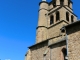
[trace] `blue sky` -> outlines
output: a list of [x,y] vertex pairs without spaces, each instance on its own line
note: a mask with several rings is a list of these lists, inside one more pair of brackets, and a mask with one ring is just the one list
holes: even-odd
[[[36,30],[38,18],[39,2],[42,0],[0,0],[0,59],[3,60],[8,59],[8,58],[12,60],[24,60],[24,57],[26,56],[24,56],[28,49],[27,47],[28,47],[34,44],[35,43],[36,35]],[[72,0],[74,3],[73,8],[74,12],[78,17],[79,20],[80,18],[80,0]],[[49,1],[51,0],[47,0]]]

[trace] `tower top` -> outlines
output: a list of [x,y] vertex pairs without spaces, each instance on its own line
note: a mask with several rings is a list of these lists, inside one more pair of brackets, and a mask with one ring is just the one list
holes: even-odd
[[45,1],[47,0],[43,0],[41,1]]

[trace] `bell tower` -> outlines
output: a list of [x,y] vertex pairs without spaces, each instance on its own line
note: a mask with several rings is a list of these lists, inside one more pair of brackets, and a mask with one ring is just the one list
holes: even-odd
[[73,7],[72,9],[73,2],[70,0],[53,0],[50,2],[45,1],[47,0],[43,0],[39,3],[40,7],[39,12],[38,24],[36,38],[36,43],[38,43],[46,40],[60,35],[60,28],[64,26],[62,25],[67,25],[72,23],[76,21],[77,21],[77,17],[73,12]]
[[[75,22],[76,19],[77,21],[77,17],[73,12],[72,6],[73,2],[70,0],[52,0],[49,4],[49,11],[48,16],[50,16],[50,24],[48,25],[55,24],[60,21],[63,20],[64,20],[69,23]],[[53,23],[52,24],[52,22],[53,22]]]

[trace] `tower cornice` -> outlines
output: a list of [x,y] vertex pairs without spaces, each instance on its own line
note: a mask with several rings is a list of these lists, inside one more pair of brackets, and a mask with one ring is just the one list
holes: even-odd
[[48,28],[45,26],[38,26],[36,29],[44,27],[44,28]]
[[49,11],[48,9],[42,8],[37,11],[39,12],[40,10],[44,10],[42,9]]
[[49,3],[45,1],[41,1],[39,4],[40,6],[42,2],[43,3],[49,4]]

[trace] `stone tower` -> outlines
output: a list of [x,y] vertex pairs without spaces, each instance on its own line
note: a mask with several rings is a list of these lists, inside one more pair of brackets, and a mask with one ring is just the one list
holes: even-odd
[[45,19],[47,19],[45,15],[47,12],[48,14],[48,7],[49,9],[48,4],[46,1],[42,1],[39,5],[40,5],[39,13],[39,17],[37,30],[37,37],[36,35],[37,40],[36,38],[36,43],[38,43],[42,41],[47,39],[47,20]]
[[[65,59],[70,60],[78,60],[80,59],[79,54],[80,56],[80,48],[76,46],[79,45],[80,47],[80,21],[77,21],[77,17],[73,12],[73,7],[72,9],[73,2],[70,0],[51,0],[51,2],[47,2],[46,0],[42,0],[39,4],[40,7],[39,12],[38,25],[36,29],[36,44],[33,45],[29,47],[29,49],[25,56],[25,60],[67,60]],[[76,28],[79,27],[79,29]]]
[[60,35],[60,31],[59,31],[61,27],[67,24],[69,24],[76,21],[77,20],[77,16],[73,13],[72,4],[74,3],[70,0],[53,0],[49,3],[45,0],[43,0],[43,1],[39,3],[40,7],[39,12],[39,17],[37,30],[36,43],[38,43],[46,40],[53,37],[58,36]]

